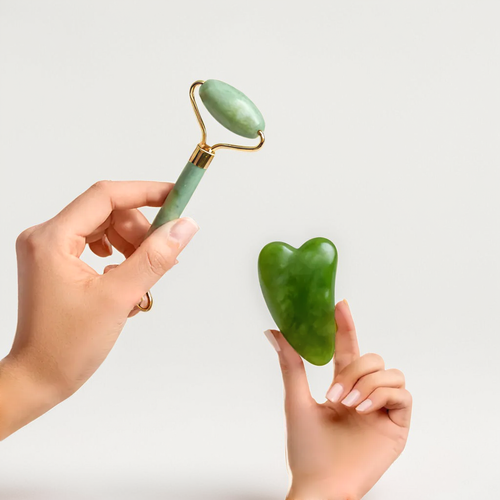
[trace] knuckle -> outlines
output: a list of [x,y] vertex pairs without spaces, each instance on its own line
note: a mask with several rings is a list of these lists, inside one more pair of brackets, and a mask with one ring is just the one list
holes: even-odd
[[280,360],[280,365],[283,375],[286,375],[290,373],[290,366],[288,362],[284,360]]
[[288,360],[282,359],[279,360],[280,364],[281,370],[284,375],[286,375],[292,372],[293,370]]
[[354,386],[354,388],[358,390],[362,394],[369,394],[378,387],[378,383],[376,374],[372,373],[363,377],[358,380]]
[[295,357],[292,359],[285,358],[284,356],[281,356],[279,360],[281,369],[283,374],[286,375],[290,374],[294,372],[303,365],[302,359],[299,357]]
[[381,387],[377,387],[375,388],[374,388],[370,395],[370,399],[375,400],[379,400],[384,399],[384,393],[386,389],[387,388]]
[[375,367],[382,369],[385,367],[385,363],[382,357],[379,355],[375,353],[368,353],[363,357],[367,360]]
[[105,194],[110,192],[111,190],[111,185],[114,181],[106,180],[101,180],[96,182],[90,186],[89,191],[93,192],[97,195],[98,194]]
[[390,370],[401,383],[405,383],[405,376],[403,372],[401,370],[397,369],[392,369]]
[[37,230],[36,227],[32,227],[25,230],[17,237],[16,242],[16,250],[18,254],[30,255],[34,255],[39,253],[44,247],[42,241],[43,239],[40,231]]
[[171,259],[159,251],[154,249],[149,249],[146,253],[147,261],[149,270],[156,276],[163,276],[167,270],[171,267],[172,264]]
[[28,228],[21,232],[18,236],[16,240],[16,248],[19,249],[23,247],[26,243],[33,229],[32,228]]

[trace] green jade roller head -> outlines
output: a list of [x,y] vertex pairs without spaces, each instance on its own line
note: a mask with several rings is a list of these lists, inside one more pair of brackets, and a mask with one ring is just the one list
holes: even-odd
[[[213,159],[216,151],[221,148],[254,151],[261,148],[265,140],[264,133],[265,123],[262,115],[253,102],[244,94],[235,88],[219,80],[200,80],[193,83],[190,88],[190,99],[202,132],[202,138],[190,158],[154,220],[150,229],[148,235],[160,226],[172,220],[179,218],[194,192],[209,165]],[[247,138],[261,138],[256,146],[244,146],[222,143],[218,143],[212,146],[207,145],[207,132],[195,99],[195,90],[199,86],[199,95],[209,113],[223,126],[234,133]]]

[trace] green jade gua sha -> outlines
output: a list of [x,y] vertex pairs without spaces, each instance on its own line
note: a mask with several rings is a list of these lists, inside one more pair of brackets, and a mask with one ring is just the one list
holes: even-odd
[[272,317],[287,340],[302,357],[314,365],[324,365],[332,359],[334,353],[336,328],[334,290],[338,256],[335,245],[326,238],[315,238],[306,242],[298,250],[283,242],[271,242],[263,248],[258,259],[259,280],[264,297]]
[[[154,220],[147,236],[160,226],[172,220],[179,218],[194,192],[214,156],[217,149],[225,148],[252,151],[261,148],[265,141],[264,132],[265,124],[261,113],[251,100],[236,88],[218,80],[198,81],[193,83],[190,88],[190,99],[202,132],[202,138],[180,175],[173,189],[169,194]],[[196,103],[194,92],[197,87],[200,87],[199,94],[206,108],[215,119],[226,128],[238,135],[249,138],[255,138],[260,137],[260,142],[255,146],[244,146],[222,143],[218,143],[211,147],[206,144],[207,135],[205,126]]]

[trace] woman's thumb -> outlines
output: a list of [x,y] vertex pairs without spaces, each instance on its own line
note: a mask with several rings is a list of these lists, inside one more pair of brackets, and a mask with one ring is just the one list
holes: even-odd
[[305,369],[304,364],[300,356],[287,341],[280,331],[274,330],[268,330],[264,332],[273,347],[277,351],[283,378],[285,397],[285,406],[288,411],[297,406],[301,407],[305,404],[311,403],[312,399]]
[[190,218],[186,217],[169,222],[161,226],[148,236],[132,255],[117,267],[103,277],[114,289],[115,296],[123,297],[132,307],[141,300],[141,298],[175,263],[178,255],[182,251],[199,229],[195,221]]

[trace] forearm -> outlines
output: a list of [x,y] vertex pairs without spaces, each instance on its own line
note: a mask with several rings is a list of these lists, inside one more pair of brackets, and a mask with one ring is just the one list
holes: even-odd
[[48,384],[42,382],[22,363],[14,358],[8,356],[0,361],[0,441],[4,439],[25,425],[34,420],[60,402],[61,398],[57,391]]

